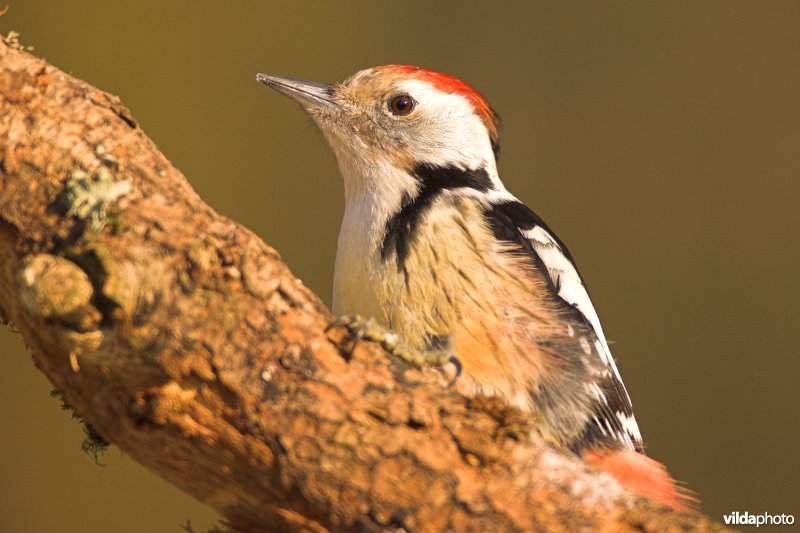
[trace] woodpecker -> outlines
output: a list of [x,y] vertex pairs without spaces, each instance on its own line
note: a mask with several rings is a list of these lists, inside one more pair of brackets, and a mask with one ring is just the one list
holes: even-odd
[[544,437],[559,448],[569,450],[591,465],[609,473],[629,489],[678,509],[686,508],[690,496],[675,483],[661,464],[648,458],[629,398],[588,292],[568,249],[543,220],[505,188],[497,171],[499,116],[480,93],[455,77],[414,66],[390,65],[362,70],[341,83],[330,85],[259,73],[256,80],[297,101],[317,125],[335,153],[343,179],[346,204],[335,261],[333,311],[358,329],[374,324],[354,317],[372,317],[387,330],[367,335],[416,362],[445,360],[442,354],[453,353],[463,369],[456,385],[466,393],[499,396],[514,406],[540,416]]

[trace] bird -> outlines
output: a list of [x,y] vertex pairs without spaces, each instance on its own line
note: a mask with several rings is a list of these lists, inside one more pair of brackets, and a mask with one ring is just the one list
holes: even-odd
[[647,456],[631,403],[586,286],[567,247],[538,215],[508,191],[498,175],[500,117],[484,96],[468,84],[447,74],[411,65],[387,65],[361,70],[340,83],[324,84],[283,76],[256,74],[257,81],[295,100],[315,123],[334,152],[344,184],[345,207],[335,259],[332,309],[351,330],[381,344],[416,364],[454,362],[459,366],[458,388],[467,394],[499,397],[522,411],[537,414],[541,433],[549,443],[606,472],[632,491],[681,511],[693,504],[689,492],[674,481],[663,465]]

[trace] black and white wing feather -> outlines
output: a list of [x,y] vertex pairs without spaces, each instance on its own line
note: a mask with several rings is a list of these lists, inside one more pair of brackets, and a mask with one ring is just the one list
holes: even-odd
[[601,364],[594,364],[593,382],[586,385],[596,401],[591,427],[588,432],[604,439],[615,441],[629,449],[643,452],[643,441],[632,410],[631,400],[625,388],[607,343],[597,314],[592,304],[586,288],[566,247],[538,216],[521,202],[511,197],[492,203],[486,214],[486,218],[498,239],[514,243],[531,258],[535,268],[539,269],[550,283],[557,302],[586,327],[580,329],[588,334],[576,333],[584,356],[598,358]]

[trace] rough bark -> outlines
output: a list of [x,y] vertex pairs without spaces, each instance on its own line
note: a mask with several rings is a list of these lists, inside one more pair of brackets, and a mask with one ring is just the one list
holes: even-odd
[[35,362],[70,403],[98,433],[157,474],[219,511],[236,531],[381,530],[399,528],[416,531],[627,530],[655,531],[718,528],[699,513],[677,513],[627,493],[610,478],[521,434],[531,423],[496,401],[462,398],[436,370],[419,371],[392,359],[374,344],[360,343],[350,356],[342,331],[325,332],[331,314],[256,235],[210,209],[142,131],[120,100],[64,73],[36,57],[0,43],[0,318],[16,325],[33,353]]

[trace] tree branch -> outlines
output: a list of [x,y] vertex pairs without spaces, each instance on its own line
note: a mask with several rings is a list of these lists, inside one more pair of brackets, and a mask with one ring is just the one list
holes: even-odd
[[331,317],[319,299],[293,277],[274,251],[248,230],[208,208],[144,133],[120,101],[18,49],[0,43],[0,318],[14,323],[31,348],[36,364],[96,431],[152,471],[219,511],[239,531],[382,529],[396,527],[419,531],[625,529],[714,528],[700,513],[679,514],[627,493],[608,476],[588,470],[579,462],[515,431],[522,416],[492,400],[471,400],[456,393],[436,370],[420,371],[391,359],[376,346],[362,342],[349,357],[338,331],[325,333]]

